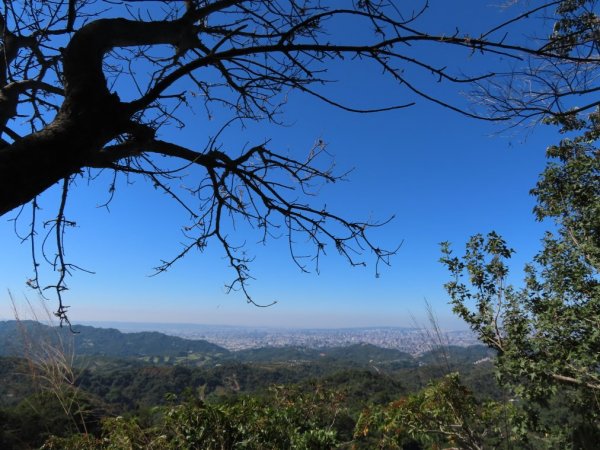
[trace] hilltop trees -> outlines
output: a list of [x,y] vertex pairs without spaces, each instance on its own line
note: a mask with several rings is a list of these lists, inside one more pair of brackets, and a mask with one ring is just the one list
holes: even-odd
[[[77,267],[64,259],[63,232],[73,223],[64,211],[75,180],[84,176],[93,182],[98,171],[109,171],[114,175],[144,178],[179,204],[190,217],[183,229],[189,239],[182,251],[157,269],[162,271],[194,249],[202,250],[210,239],[219,242],[236,276],[229,287],[243,290],[249,302],[253,300],[246,290],[251,258],[231,241],[232,223],[242,220],[258,230],[262,240],[283,233],[289,240],[292,259],[304,271],[308,260],[316,260],[332,247],[354,265],[363,264],[360,254],[371,251],[377,263],[387,263],[394,250],[382,249],[369,239],[369,229],[380,224],[347,219],[306,200],[315,184],[341,179],[323,160],[326,150],[320,140],[303,160],[271,148],[269,142],[255,142],[242,149],[223,148],[219,136],[235,123],[253,121],[278,122],[287,93],[297,90],[335,107],[361,113],[402,109],[421,98],[472,117],[500,120],[561,117],[572,96],[592,95],[596,53],[586,53],[587,47],[596,45],[594,16],[573,25],[571,16],[594,8],[592,1],[552,1],[527,10],[490,30],[478,30],[476,36],[458,28],[453,36],[420,28],[422,16],[428,13],[428,4],[373,0],[349,2],[339,9],[311,1],[190,0],[177,2],[99,2],[73,0],[56,2],[5,2],[0,17],[3,57],[0,61],[0,215],[19,207],[31,217],[31,235],[35,274],[28,284],[42,291],[46,286],[39,281],[36,235],[40,194],[59,182],[62,190],[54,218],[46,220],[46,228],[55,241],[54,255],[45,255],[59,276],[50,287],[56,291],[59,318],[67,318],[61,295],[66,288],[65,276]],[[379,67],[383,76],[398,82],[398,103],[359,106],[330,97],[325,87],[328,67],[344,58]],[[503,73],[487,69],[470,75],[443,67],[427,56],[427,45],[444,45],[468,56],[474,53],[511,60],[524,68]],[[187,108],[205,112],[208,120],[216,109],[224,125],[215,136],[199,136],[194,143],[164,139],[169,128],[186,126]],[[434,82],[473,87],[492,109],[492,114],[470,111],[426,88]],[[556,9],[560,20],[550,39],[528,40],[520,45],[520,35],[508,33],[514,25],[536,15],[551,15]],[[300,241],[312,244],[312,259],[301,259],[295,248]],[[589,105],[576,108],[576,112],[587,111]]]

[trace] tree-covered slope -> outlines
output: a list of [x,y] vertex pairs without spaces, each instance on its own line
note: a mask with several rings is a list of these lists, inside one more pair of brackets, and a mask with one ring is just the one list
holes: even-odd
[[154,332],[123,333],[115,329],[108,329],[79,325],[73,325],[74,334],[67,328],[60,328],[47,326],[38,322],[28,321],[2,321],[0,325],[0,356],[22,356],[28,347],[34,350],[43,348],[43,344],[62,347],[66,351],[73,351],[75,355],[81,356],[88,355],[103,355],[115,357],[137,357],[158,355],[163,356],[182,357],[191,353],[218,356],[227,355],[228,350],[203,340],[190,340]]

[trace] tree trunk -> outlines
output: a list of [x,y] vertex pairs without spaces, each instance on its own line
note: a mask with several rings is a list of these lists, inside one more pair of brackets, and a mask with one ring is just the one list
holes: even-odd
[[103,146],[124,131],[127,126],[127,118],[120,114],[122,107],[117,98],[109,96],[99,102],[91,104],[86,111],[79,110],[75,115],[66,102],[56,119],[40,132],[34,133],[10,145],[0,148],[0,216],[30,201],[54,184],[68,176],[78,172],[92,160],[92,156],[101,150]]

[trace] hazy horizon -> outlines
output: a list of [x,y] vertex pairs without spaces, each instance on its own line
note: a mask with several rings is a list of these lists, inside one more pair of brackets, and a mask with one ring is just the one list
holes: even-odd
[[[172,327],[187,328],[202,327],[219,328],[230,328],[306,330],[315,329],[329,330],[350,329],[383,328],[414,329],[429,327],[428,319],[414,315],[414,320],[410,318],[402,323],[382,320],[362,321],[357,320],[340,323],[341,317],[334,315],[327,317],[322,316],[317,319],[305,320],[293,315],[270,322],[265,320],[261,321],[256,315],[232,318],[228,322],[223,318],[221,322],[215,317],[210,321],[155,320],[121,320],[110,318],[110,312],[106,312],[107,318],[71,317],[72,324],[96,326],[102,328],[109,327],[118,329],[123,327],[138,328],[147,328],[156,327],[158,332],[160,328]],[[17,315],[20,320],[39,320],[44,323],[49,322],[58,325],[58,321],[53,317],[49,317],[45,311],[39,309],[34,313],[27,309],[22,308]],[[468,328],[463,322],[452,316],[444,319],[437,318],[441,328],[448,331],[462,331]],[[0,314],[0,321],[6,321],[15,320],[15,315]],[[266,314],[261,309],[257,315]],[[262,319],[269,319],[269,317],[262,317]]]

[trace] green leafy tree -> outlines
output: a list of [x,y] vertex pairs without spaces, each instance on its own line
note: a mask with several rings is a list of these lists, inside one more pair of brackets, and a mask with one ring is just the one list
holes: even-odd
[[541,250],[526,268],[523,287],[516,288],[508,284],[508,260],[513,252],[499,235],[493,232],[484,237],[480,234],[472,237],[462,258],[454,257],[448,243],[442,244],[443,262],[454,277],[446,286],[456,313],[468,323],[482,341],[498,351],[497,366],[501,382],[511,387],[529,410],[532,420],[540,417],[540,408],[557,401],[557,397],[562,397],[569,413],[580,418],[578,425],[569,424],[570,431],[556,423],[544,425],[554,429],[554,434],[563,436],[561,445],[572,445],[578,448],[593,448],[600,439],[600,161],[600,152],[596,144],[600,133],[600,112],[596,110],[583,119],[569,115],[555,120],[564,134],[575,134],[548,148],[549,163],[532,192],[538,199],[535,213],[538,220],[553,219],[555,228],[543,237]]
[[[539,70],[537,80],[555,88],[556,95],[549,97],[532,88],[525,100],[530,106],[532,97],[545,112],[544,122],[558,127],[565,138],[547,149],[548,163],[532,193],[538,201],[534,211],[537,220],[552,223],[542,240],[541,250],[525,268],[524,282],[516,287],[509,283],[509,259],[514,252],[496,232],[473,236],[466,245],[466,253],[460,258],[453,254],[449,243],[442,243],[443,261],[453,278],[446,286],[455,312],[468,323],[482,341],[498,352],[497,365],[499,381],[512,389],[529,415],[529,428],[539,445],[561,448],[596,448],[600,438],[600,153],[597,143],[600,133],[600,117],[597,79],[600,25],[596,1],[568,0],[558,3],[557,20],[546,46],[570,58],[594,55],[595,59],[575,69],[560,65],[548,70]],[[570,75],[577,72],[579,81],[568,87],[580,93],[579,105],[561,101]],[[503,96],[491,94],[490,98],[502,100],[497,105],[518,109],[520,100],[508,94]],[[550,113],[548,106],[560,104],[559,110]],[[565,77],[552,69],[565,69]]]

